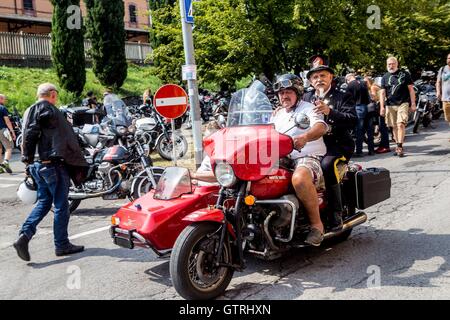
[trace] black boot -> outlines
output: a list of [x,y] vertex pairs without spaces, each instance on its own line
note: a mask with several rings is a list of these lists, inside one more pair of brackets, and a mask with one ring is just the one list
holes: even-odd
[[28,244],[30,240],[25,234],[21,234],[18,239],[13,245],[16,250],[18,255],[22,260],[26,261],[30,261],[30,256],[28,248]]
[[343,211],[341,191],[340,183],[332,186],[328,188],[329,202],[329,207],[331,211],[330,220],[330,231],[340,231],[343,227],[342,213]]
[[64,256],[73,254],[78,253],[84,251],[84,246],[79,246],[69,243],[67,247],[62,249],[56,249],[55,252],[56,256]]

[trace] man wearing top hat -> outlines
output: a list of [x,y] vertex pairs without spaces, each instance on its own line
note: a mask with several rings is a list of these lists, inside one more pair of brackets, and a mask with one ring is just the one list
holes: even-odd
[[303,99],[308,102],[315,104],[315,108],[316,112],[323,114],[325,122],[328,124],[329,129],[328,133],[324,136],[324,141],[328,151],[322,161],[322,168],[324,173],[327,191],[327,197],[333,211],[331,218],[334,231],[342,229],[342,200],[339,179],[335,171],[336,164],[340,161],[348,162],[353,154],[355,148],[355,144],[350,132],[356,125],[357,117],[355,106],[355,101],[350,93],[339,90],[333,83],[334,72],[332,68],[324,64],[326,60],[323,56],[317,55],[310,59],[312,66],[311,70],[307,73],[307,77],[314,89],[314,90],[304,95]]

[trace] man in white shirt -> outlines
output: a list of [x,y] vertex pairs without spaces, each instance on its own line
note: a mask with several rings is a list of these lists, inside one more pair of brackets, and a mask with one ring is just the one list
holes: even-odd
[[[321,159],[326,153],[326,147],[322,137],[327,133],[328,127],[321,114],[314,112],[315,105],[301,100],[304,91],[303,82],[300,78],[292,74],[286,74],[278,78],[273,88],[278,95],[281,106],[272,118],[271,122],[274,123],[276,130],[281,133],[287,134],[293,138],[295,150],[289,156],[295,163],[295,170],[292,178],[292,182],[297,195],[304,206],[307,212],[311,227],[311,230],[304,242],[314,246],[319,246],[323,240],[324,227],[321,221],[320,216],[317,191],[316,190],[323,181],[323,174],[320,163]],[[300,113],[306,114],[310,121],[310,126],[306,130],[295,126],[295,116]]]

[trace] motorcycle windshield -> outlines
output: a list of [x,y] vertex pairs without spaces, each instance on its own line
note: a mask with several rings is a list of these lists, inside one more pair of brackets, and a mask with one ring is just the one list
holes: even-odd
[[192,186],[189,171],[188,169],[179,167],[167,167],[162,175],[159,180],[154,195],[154,199],[163,200],[169,200],[177,198],[184,194],[192,193]]
[[228,116],[227,127],[244,126],[266,124],[268,124],[273,113],[273,109],[269,99],[265,93],[265,85],[259,81],[256,81],[248,88],[240,90],[234,94],[230,102]]
[[234,95],[230,104],[228,126],[225,128],[204,139],[204,149],[211,159],[213,163],[223,162],[228,164],[232,167],[237,178],[248,181],[256,181],[269,174],[277,167],[280,158],[287,156],[293,149],[293,145],[292,138],[276,131],[274,125],[269,123],[273,111],[268,97],[264,92],[264,85],[258,81],[248,88],[241,90]]
[[108,118],[112,119],[115,126],[127,126],[131,125],[131,117],[125,104],[116,94],[110,94],[105,97],[104,102],[105,110]]

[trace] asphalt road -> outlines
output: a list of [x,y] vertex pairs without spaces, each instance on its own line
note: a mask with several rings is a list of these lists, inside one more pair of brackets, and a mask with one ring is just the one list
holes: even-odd
[[[366,210],[370,220],[355,229],[351,237],[345,242],[333,245],[325,244],[319,248],[296,250],[288,256],[272,262],[265,262],[248,256],[248,268],[242,273],[236,273],[229,288],[221,299],[254,299],[258,300],[287,299],[448,299],[450,295],[450,129],[444,121],[435,123],[435,128],[423,129],[419,135],[408,134],[405,146],[407,157],[398,158],[388,154],[365,157],[356,161],[366,167],[381,166],[390,169],[393,184],[391,199]],[[0,217],[2,224],[0,239],[0,299],[180,299],[171,285],[168,260],[157,259],[152,252],[144,250],[126,250],[113,245],[107,230],[111,216],[124,201],[111,201],[91,200],[82,203],[79,211],[72,216],[69,231],[73,243],[86,245],[86,252],[69,257],[55,257],[52,236],[52,213],[43,220],[35,237],[30,244],[32,262],[26,263],[18,258],[12,244],[31,207],[23,206],[15,197],[15,189],[24,175],[0,175]],[[17,171],[24,170],[18,162],[13,162],[13,168]]]

